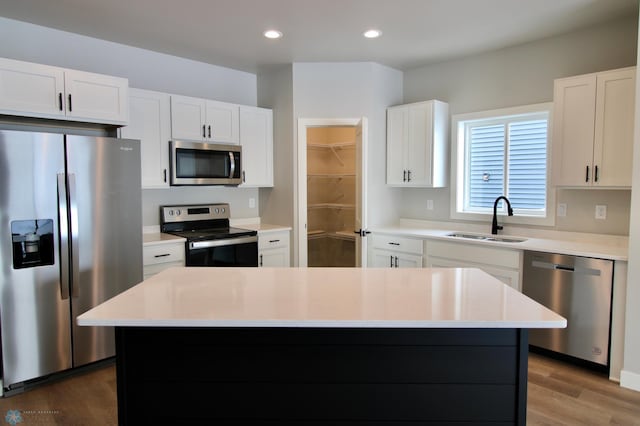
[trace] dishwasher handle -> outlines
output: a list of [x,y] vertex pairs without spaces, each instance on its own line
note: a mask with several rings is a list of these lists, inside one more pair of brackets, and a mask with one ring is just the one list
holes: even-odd
[[574,272],[583,274],[588,275],[601,276],[601,271],[597,269],[589,268],[584,268],[571,266],[555,263],[533,260],[530,266],[545,269],[557,270],[574,273]]

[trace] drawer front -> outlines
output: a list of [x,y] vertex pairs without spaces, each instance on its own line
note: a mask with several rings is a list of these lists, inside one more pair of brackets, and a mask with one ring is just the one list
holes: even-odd
[[271,232],[260,234],[258,236],[258,245],[259,249],[265,249],[283,247],[287,247],[289,244],[289,231],[283,232]]
[[184,262],[185,254],[184,255],[185,247],[184,243],[181,242],[177,244],[163,244],[147,246],[143,246],[143,263],[145,266],[163,263],[174,262]]
[[372,237],[374,247],[382,249],[405,252],[419,255],[423,255],[423,240],[387,235],[374,235]]
[[427,241],[427,255],[442,258],[447,258],[454,259],[461,262],[469,262],[518,269],[520,266],[520,250],[503,249],[491,247],[486,247],[474,244],[454,243],[432,240]]

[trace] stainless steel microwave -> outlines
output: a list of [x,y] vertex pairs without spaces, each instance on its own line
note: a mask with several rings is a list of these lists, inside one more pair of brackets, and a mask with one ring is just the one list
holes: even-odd
[[242,170],[241,165],[241,147],[237,145],[231,145],[178,141],[170,141],[170,184],[175,186],[184,185],[239,185],[241,181]]

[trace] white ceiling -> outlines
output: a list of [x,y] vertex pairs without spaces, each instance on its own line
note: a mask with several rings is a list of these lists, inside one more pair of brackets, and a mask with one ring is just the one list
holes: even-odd
[[[0,15],[14,19],[254,73],[262,67],[297,62],[373,61],[402,70],[457,57],[519,44],[571,31],[624,16],[638,16],[638,0],[0,0]],[[261,33],[268,28],[275,28],[285,33],[281,40],[266,40]],[[372,26],[384,32],[381,38],[374,40],[364,39],[361,34]]]

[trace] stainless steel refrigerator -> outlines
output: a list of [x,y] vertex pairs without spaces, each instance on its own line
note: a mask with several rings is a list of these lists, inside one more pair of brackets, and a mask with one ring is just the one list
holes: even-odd
[[29,380],[96,361],[114,355],[114,337],[112,328],[78,327],[76,316],[142,281],[142,247],[140,153],[139,141],[101,137],[93,137],[0,130],[0,257],[1,261],[0,288],[0,329],[2,344],[2,389],[6,392]]

